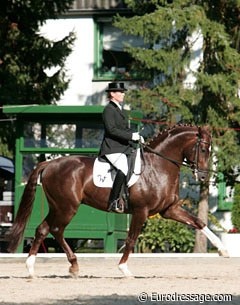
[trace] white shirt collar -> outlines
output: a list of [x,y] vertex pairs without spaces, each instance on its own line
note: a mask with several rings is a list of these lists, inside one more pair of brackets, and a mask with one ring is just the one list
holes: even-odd
[[111,101],[118,106],[121,111],[122,109],[122,105],[119,103],[112,100]]

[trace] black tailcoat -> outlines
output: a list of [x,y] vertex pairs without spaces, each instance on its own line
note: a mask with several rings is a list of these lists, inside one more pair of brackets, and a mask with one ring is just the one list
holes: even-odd
[[114,102],[110,101],[104,109],[103,113],[104,131],[105,131],[103,140],[101,146],[99,155],[102,156],[108,154],[117,153],[121,153],[130,154],[132,150],[133,142],[131,141],[133,132],[128,126],[128,120],[125,114]]

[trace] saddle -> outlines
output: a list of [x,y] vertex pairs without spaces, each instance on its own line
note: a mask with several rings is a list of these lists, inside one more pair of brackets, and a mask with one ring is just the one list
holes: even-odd
[[[115,179],[116,174],[117,170],[116,169],[107,159],[99,157],[95,159],[93,169],[93,181],[94,183],[97,187],[112,188],[114,179]],[[137,182],[141,173],[141,165],[140,148],[138,148],[128,157],[129,167],[129,172],[127,178],[127,186],[128,188]]]

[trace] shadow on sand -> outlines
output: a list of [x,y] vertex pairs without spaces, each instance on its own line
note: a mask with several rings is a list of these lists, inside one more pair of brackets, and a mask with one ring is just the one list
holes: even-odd
[[71,299],[63,299],[54,301],[50,300],[42,301],[38,303],[37,302],[31,303],[1,303],[1,305],[42,305],[46,304],[57,305],[138,305],[142,304],[149,305],[156,304],[179,305],[197,305],[201,304],[208,305],[240,305],[240,295],[233,296],[231,301],[204,301],[206,302],[200,301],[178,301],[168,302],[157,300],[153,300],[149,299],[141,302],[138,298],[138,296],[122,296],[114,294],[110,296],[97,296],[93,297],[87,296],[82,296],[77,298]]

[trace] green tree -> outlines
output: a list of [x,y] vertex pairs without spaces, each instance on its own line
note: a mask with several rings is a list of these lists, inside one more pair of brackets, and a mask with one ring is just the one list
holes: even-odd
[[[44,104],[51,104],[58,100],[67,88],[69,80],[65,77],[64,66],[66,58],[70,53],[72,44],[74,40],[74,33],[70,33],[60,41],[51,41],[44,37],[39,32],[40,26],[48,19],[55,19],[69,8],[73,0],[56,0],[52,1],[44,0],[2,0],[0,3],[0,105]],[[7,144],[9,149],[12,149],[13,141],[12,134],[14,126],[2,121],[0,128],[0,150],[4,150],[2,145]],[[50,76],[47,75],[45,71],[54,67],[58,68],[57,72]],[[4,116],[1,112],[0,119],[4,120]]]
[[[231,183],[235,178],[233,170],[239,163],[239,136],[236,131],[236,127],[239,127],[240,117],[239,82],[240,77],[239,30],[239,22],[240,0],[234,0],[190,0],[152,0],[146,1],[126,0],[127,5],[133,10],[134,15],[130,17],[116,17],[114,24],[126,33],[143,37],[146,43],[146,48],[136,48],[126,45],[126,49],[136,61],[134,68],[138,73],[149,77],[149,85],[130,93],[129,98],[136,107],[140,107],[151,116],[172,123],[183,121],[198,125],[207,124],[212,126],[214,152],[217,169],[224,173]],[[207,220],[208,205],[207,201],[208,195],[205,184],[202,188],[199,212],[204,211],[203,220]],[[191,61],[198,52],[200,64],[196,70],[191,70]],[[193,46],[198,37],[202,42],[201,47],[193,52]],[[190,75],[196,80],[188,85],[186,81]],[[202,248],[206,249],[206,242]],[[200,239],[196,244],[201,244]]]

